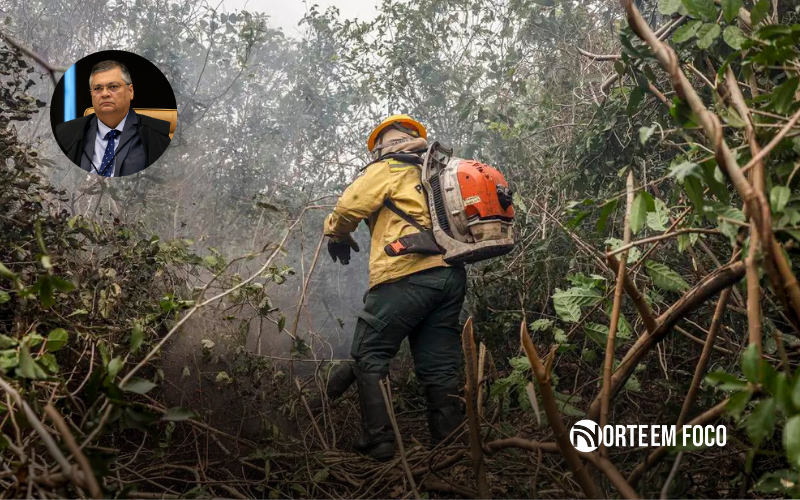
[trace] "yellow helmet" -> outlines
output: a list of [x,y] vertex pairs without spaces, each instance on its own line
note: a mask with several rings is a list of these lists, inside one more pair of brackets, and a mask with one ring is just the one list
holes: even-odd
[[397,115],[393,115],[385,119],[371,132],[367,141],[367,146],[369,151],[372,151],[376,143],[377,138],[383,130],[394,124],[398,124],[413,131],[416,131],[419,137],[427,138],[427,133],[425,128],[422,124],[405,114],[399,114]]

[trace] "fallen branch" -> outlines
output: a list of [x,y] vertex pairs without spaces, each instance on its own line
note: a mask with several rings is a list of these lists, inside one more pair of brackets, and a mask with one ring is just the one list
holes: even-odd
[[684,234],[692,233],[709,234],[721,234],[719,230],[715,229],[695,228],[683,228],[676,231],[642,239],[628,243],[618,248],[606,253],[607,257],[615,255],[628,250],[634,247],[678,236]]
[[45,412],[51,420],[55,424],[65,443],[75,458],[78,462],[80,468],[83,472],[83,476],[90,492],[91,496],[96,499],[105,498],[89,462],[85,455],[79,447],[63,418],[53,405],[49,403],[45,407]]
[[616,61],[622,58],[620,54],[608,54],[606,55],[594,54],[583,49],[578,46],[577,50],[579,54],[594,60],[601,61]]
[[394,412],[393,406],[389,394],[388,384],[383,380],[379,380],[379,385],[384,401],[387,413],[391,423],[399,449],[401,462],[415,498],[419,500],[421,498],[407,460],[404,446]]
[[483,499],[491,498],[482,455],[482,441],[480,433],[479,414],[477,400],[478,379],[477,374],[477,356],[471,316],[466,322],[462,334],[462,343],[465,361],[466,382],[465,386],[466,406],[468,421],[471,456],[476,477],[476,483],[479,497]]
[[[626,279],[626,268],[628,253],[627,249],[623,251],[617,267],[617,277],[611,315],[602,375],[603,383],[601,397],[600,427],[605,427],[609,421],[609,411],[611,395],[610,391],[615,349],[615,340],[620,317],[624,283]],[[634,200],[634,177],[632,169],[628,174],[627,181],[627,193],[626,208],[623,226],[623,246],[627,246],[630,242],[632,235],[630,222],[632,205]],[[607,456],[607,450],[601,441],[600,452],[601,456]]]
[[[642,319],[646,330],[650,333],[654,332],[658,327],[658,321],[649,305],[631,277],[626,272],[623,284],[626,293],[628,294]],[[608,256],[607,261],[609,266],[614,272],[618,272],[619,267],[619,263],[614,256]]]
[[[685,317],[723,289],[728,288],[742,279],[745,273],[745,265],[741,262],[735,262],[722,268],[707,276],[693,288],[687,292],[657,319],[658,327],[652,332],[647,332],[638,338],[613,373],[611,389],[612,398],[619,392],[633,372],[636,367],[653,347],[667,336],[678,321]],[[592,403],[586,418],[597,420],[600,410],[601,402],[599,394]]]
[[697,364],[691,385],[688,391],[679,417],[677,421],[676,427],[681,428],[694,402],[697,391],[704,376],[709,359],[718,333],[721,326],[723,317],[731,294],[731,287],[722,291],[718,300],[703,350]]
[[526,323],[523,319],[520,333],[522,346],[530,363],[534,375],[538,382],[544,407],[551,427],[559,449],[574,477],[588,498],[600,498],[601,494],[597,486],[585,468],[578,455],[577,451],[570,443],[567,430],[562,420],[551,384],[549,374],[541,360],[528,332]]

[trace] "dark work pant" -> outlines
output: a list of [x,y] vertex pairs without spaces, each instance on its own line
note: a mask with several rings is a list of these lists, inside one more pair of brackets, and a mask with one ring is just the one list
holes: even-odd
[[397,353],[403,339],[408,335],[417,377],[426,394],[451,394],[459,385],[459,373],[462,360],[459,318],[466,291],[466,270],[462,267],[437,267],[410,275],[393,282],[378,285],[368,292],[363,310],[359,315],[350,353],[360,371],[388,373],[390,362]]

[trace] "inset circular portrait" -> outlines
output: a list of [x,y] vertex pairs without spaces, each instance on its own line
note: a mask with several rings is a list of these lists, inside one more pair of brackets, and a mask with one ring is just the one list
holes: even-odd
[[174,93],[168,80],[154,64],[137,54],[118,50],[109,50],[91,54],[81,59],[71,66],[58,83],[51,101],[51,125],[57,142],[64,153],[75,165],[90,173],[106,177],[121,177],[138,173],[152,165],[167,149],[177,126],[177,108]]

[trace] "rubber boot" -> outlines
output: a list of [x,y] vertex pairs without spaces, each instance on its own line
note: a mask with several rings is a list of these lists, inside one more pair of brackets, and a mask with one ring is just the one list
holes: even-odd
[[[329,401],[333,401],[340,397],[356,380],[356,376],[353,362],[345,362],[336,366],[330,373],[326,387],[325,394]],[[309,402],[309,406],[313,414],[316,415],[323,409],[323,401],[320,395]]]
[[[459,392],[455,389],[444,391],[439,390],[427,391],[428,411],[428,422],[431,439],[431,447],[434,447],[446,439],[456,429],[461,425],[464,419],[461,401],[452,395]],[[451,437],[450,442],[454,439]]]
[[390,420],[385,404],[379,381],[387,377],[385,373],[356,370],[356,376],[358,387],[362,418],[362,430],[354,445],[360,453],[365,454],[378,461],[386,461],[394,457],[395,449],[395,439]]

